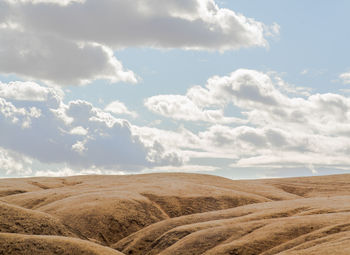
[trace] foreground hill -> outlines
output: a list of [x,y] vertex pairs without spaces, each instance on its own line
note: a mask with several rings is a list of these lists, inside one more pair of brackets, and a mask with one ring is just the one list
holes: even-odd
[[208,254],[350,254],[350,175],[340,175],[317,177],[243,181],[235,181],[215,176],[191,174],[148,174],[146,175],[114,176],[86,176],[59,178],[0,179],[0,254]]

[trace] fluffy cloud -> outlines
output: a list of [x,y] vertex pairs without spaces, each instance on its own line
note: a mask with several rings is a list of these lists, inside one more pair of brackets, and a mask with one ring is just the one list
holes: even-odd
[[[158,143],[143,144],[138,135],[133,132],[131,124],[125,120],[119,119],[85,101],[77,100],[64,104],[61,97],[53,93],[48,95],[45,101],[32,101],[35,97],[18,100],[0,98],[0,120],[1,132],[0,147],[8,150],[15,151],[20,154],[47,164],[65,164],[73,168],[80,169],[84,168],[133,170],[158,165],[178,165],[184,162],[176,152],[169,153]],[[15,89],[26,91],[25,86],[17,82],[10,85],[19,87]],[[37,84],[32,88],[38,88]]]
[[23,101],[46,101],[50,98],[54,98],[58,99],[60,92],[56,89],[44,87],[32,82],[21,82],[17,81],[15,82],[11,82],[7,84],[0,82],[0,97],[7,99]]
[[272,81],[268,75],[252,70],[240,69],[227,76],[221,77],[215,76],[209,79],[205,87],[197,86],[190,88],[185,96],[179,95],[160,95],[149,98],[145,100],[145,106],[152,111],[161,115],[178,120],[197,121],[204,121],[216,123],[244,123],[244,120],[232,117],[225,117],[223,113],[223,107],[230,103],[234,103],[237,106],[247,109],[253,109],[263,107],[273,107],[281,104],[285,104],[289,99],[274,87]]
[[150,110],[163,116],[178,120],[195,121],[193,122],[201,121],[215,123],[240,123],[244,122],[241,119],[232,117],[225,117],[222,109],[204,109],[196,104],[186,96],[176,95],[160,95],[158,96],[154,96],[145,100],[145,106]]
[[256,46],[267,46],[265,35],[272,31],[279,32],[276,25],[269,28],[262,23],[246,17],[231,10],[219,8],[213,0],[189,0],[185,1],[171,0],[164,1],[158,0],[83,0],[5,0],[0,3],[0,73],[12,73],[22,76],[60,85],[77,85],[86,84],[98,79],[104,79],[114,82],[121,81],[133,83],[137,82],[137,77],[132,71],[125,69],[119,61],[113,56],[113,50],[128,47],[176,48],[200,50],[217,50],[221,51]]
[[[276,79],[273,74],[267,74],[252,70],[239,69],[227,76],[210,78],[204,87],[196,86],[189,89],[185,95],[161,95],[149,98],[145,102],[146,106],[152,111],[167,117],[179,120],[192,121],[204,120],[199,117],[210,107],[222,112],[230,104],[238,108],[243,117],[241,125],[230,126],[224,125],[220,120],[231,117],[223,116],[213,125],[206,130],[195,134],[188,131],[180,130],[177,135],[171,134],[164,135],[154,132],[154,137],[170,141],[175,146],[186,152],[187,156],[191,158],[227,158],[235,162],[230,167],[273,167],[318,166],[341,167],[349,165],[348,154],[350,150],[350,98],[337,94],[328,93],[324,94],[310,94],[307,90],[291,89],[280,79]],[[302,96],[292,96],[301,91]],[[177,138],[182,143],[176,143]],[[194,111],[190,109],[199,109]]]
[[[231,102],[242,108],[257,108],[262,106],[269,107],[284,103],[287,98],[278,91],[274,86],[269,76],[265,74],[252,70],[240,69],[227,76],[220,77],[216,76],[209,79],[206,86],[206,93],[209,98],[209,103],[216,105],[225,105]],[[189,95],[193,100],[203,103],[203,98],[197,98],[197,92],[190,90]]]
[[[146,106],[154,112],[178,121],[209,122],[206,130],[191,131],[180,124],[177,130],[166,130],[153,127],[131,125],[128,121],[117,118],[106,110],[122,113],[130,112],[120,101],[115,102],[103,110],[95,107],[89,102],[78,100],[63,103],[61,91],[31,83],[15,82],[0,85],[0,124],[1,128],[0,141],[1,152],[0,160],[3,171],[8,172],[10,168],[16,173],[28,173],[30,164],[24,158],[50,164],[63,164],[73,171],[66,170],[59,174],[82,174],[88,169],[95,173],[111,173],[112,169],[138,172],[143,169],[178,170],[193,169],[199,167],[197,162],[205,162],[205,169],[215,170],[216,164],[211,169],[209,162],[225,159],[228,167],[283,168],[301,167],[315,171],[321,167],[344,169],[349,166],[350,138],[350,98],[339,94],[303,94],[299,97],[272,75],[252,70],[240,69],[226,76],[210,78],[204,87],[196,86],[189,89],[185,95],[162,95],[151,97],[145,101]],[[224,115],[225,109],[231,104],[240,112],[242,119],[237,120],[233,117]],[[222,113],[215,118],[208,114],[211,110]],[[19,163],[11,167],[11,162]]]
[[32,173],[32,169],[30,167],[32,163],[32,162],[29,158],[12,151],[6,150],[0,147],[0,175],[29,175]]
[[[195,86],[189,89],[185,95],[160,95],[146,99],[145,104],[151,111],[170,118],[181,120],[205,120],[210,121],[210,119],[201,117],[209,108],[222,113],[224,109],[227,105],[231,104],[239,108],[245,119],[237,120],[243,123],[250,123],[259,126],[283,127],[283,129],[296,130],[301,130],[306,132],[305,125],[313,132],[321,132],[328,135],[346,133],[349,127],[350,115],[350,99],[342,95],[329,93],[325,94],[314,94],[302,97],[292,97],[285,88],[275,82],[269,75],[253,70],[240,69],[227,76],[220,77],[216,76],[209,78],[205,87]],[[223,120],[232,118],[223,115],[216,119],[216,123],[222,123]]]
[[15,20],[29,28],[42,32],[52,31],[57,34],[80,41],[93,41],[114,47],[120,47],[141,46],[169,48],[224,50],[255,46],[267,46],[264,36],[264,24],[248,18],[231,10],[219,8],[213,0],[189,0],[185,1],[171,0],[164,1],[158,0],[137,0],[132,2],[125,0],[87,0],[85,1],[69,1],[68,6],[57,5],[57,1],[12,1],[12,5],[20,14]]
[[342,73],[339,77],[343,82],[345,84],[350,84],[350,72],[345,72],[347,73]]
[[125,105],[125,104],[117,100],[110,103],[106,106],[104,110],[115,114],[118,115],[128,115],[134,118],[138,117],[137,116],[137,113],[133,111],[128,110],[128,109]]
[[11,27],[0,28],[1,35],[0,40],[0,71],[7,74],[14,73],[22,76],[41,80],[47,83],[63,85],[83,85],[97,79],[106,79],[112,82],[122,81],[134,83],[138,80],[134,73],[124,69],[122,65],[114,56],[112,50],[102,45],[95,43],[79,43],[52,35],[39,35],[28,32],[23,32]]

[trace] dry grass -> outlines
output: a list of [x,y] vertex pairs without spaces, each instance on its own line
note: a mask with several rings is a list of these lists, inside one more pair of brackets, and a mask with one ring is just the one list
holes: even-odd
[[208,255],[221,254],[294,254],[350,254],[350,175],[341,175],[318,177],[263,180],[238,181],[207,175],[185,174],[150,174],[127,176],[87,176],[58,178],[0,179],[0,254],[120,254],[117,250],[125,254],[204,254]]
[[50,254],[65,255],[116,255],[123,254],[110,248],[95,244],[91,242],[81,240],[81,239],[63,237],[59,236],[28,235],[0,233],[0,255],[12,255],[25,254],[46,255]]

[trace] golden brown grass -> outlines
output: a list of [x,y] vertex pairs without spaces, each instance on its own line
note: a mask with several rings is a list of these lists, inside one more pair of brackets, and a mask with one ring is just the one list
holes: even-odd
[[174,173],[121,176],[87,176],[59,178],[0,179],[0,254],[122,254],[187,254],[250,254],[350,254],[350,175],[339,175],[319,177],[240,181],[234,181],[216,176]]

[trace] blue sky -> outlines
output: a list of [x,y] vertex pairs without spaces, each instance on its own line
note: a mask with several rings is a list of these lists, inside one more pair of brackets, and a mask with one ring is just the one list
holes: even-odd
[[[281,26],[280,35],[269,39],[269,48],[257,47],[224,52],[186,51],[180,49],[160,50],[145,48],[129,48],[115,52],[116,56],[129,68],[141,76],[143,81],[135,86],[130,86],[126,84],[118,84],[112,87],[105,81],[95,82],[89,86],[81,88],[75,88],[70,98],[75,98],[84,95],[89,101],[98,103],[97,93],[108,102],[117,98],[135,106],[139,110],[143,110],[143,99],[154,94],[183,93],[192,85],[205,83],[208,78],[214,75],[225,75],[239,68],[245,68],[263,71],[275,71],[281,74],[287,82],[300,86],[309,87],[320,93],[335,92],[345,87],[338,78],[340,74],[350,69],[349,61],[350,55],[348,48],[350,34],[346,32],[346,27],[350,20],[348,13],[350,6],[349,1],[337,1],[333,3],[327,1],[309,2],[287,1],[282,2],[278,1],[219,1],[219,6],[231,9],[269,25],[275,22]],[[135,102],[135,94],[139,102]],[[301,73],[306,70],[306,74]],[[105,93],[106,89],[110,93]]]
[[349,93],[350,73],[347,26],[350,22],[348,1],[216,1],[210,0],[164,1],[160,4],[155,0],[129,2],[125,0],[84,1],[72,0],[14,1],[0,0],[0,58],[0,105],[2,109],[0,117],[0,177],[7,177],[51,175],[142,173],[162,171],[185,171],[215,174],[231,178],[256,178],[343,173],[349,171],[350,102]]

